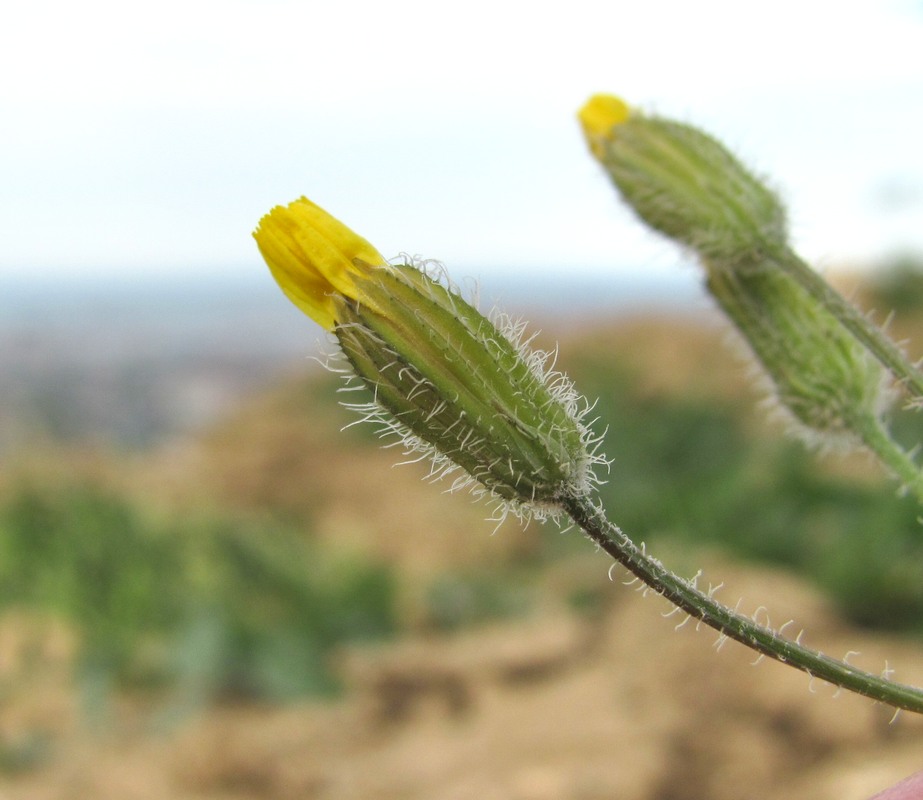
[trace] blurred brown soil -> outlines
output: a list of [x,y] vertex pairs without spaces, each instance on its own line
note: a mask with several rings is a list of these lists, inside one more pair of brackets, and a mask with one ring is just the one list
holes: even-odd
[[[390,645],[344,652],[338,664],[351,689],[341,701],[277,708],[229,705],[208,711],[167,734],[156,735],[132,726],[128,713],[107,733],[89,733],[60,707],[55,756],[43,770],[3,780],[0,796],[14,800],[63,800],[67,798],[228,800],[235,798],[346,800],[392,799],[517,800],[620,798],[625,800],[766,799],[862,800],[923,766],[923,718],[893,711],[830,687],[768,660],[754,665],[753,653],[731,642],[717,650],[715,635],[675,616],[664,618],[666,604],[621,584],[618,574],[609,589],[607,606],[593,619],[549,611],[517,623],[500,624],[451,636],[414,638]],[[744,596],[744,609],[765,603],[777,624],[794,615],[806,631],[806,642],[834,655],[861,650],[849,660],[875,672],[889,664],[905,682],[923,683],[923,648],[847,629],[815,594],[785,574],[731,565],[703,554],[708,573],[722,576],[725,601]],[[596,566],[604,575],[607,565],[601,555]]]

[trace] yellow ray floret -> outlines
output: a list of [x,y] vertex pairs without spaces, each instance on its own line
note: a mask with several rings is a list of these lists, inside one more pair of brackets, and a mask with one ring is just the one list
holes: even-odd
[[341,295],[354,300],[359,299],[355,279],[370,270],[385,265],[386,261],[370,243],[317,205],[303,197],[285,206],[277,206],[262,218],[253,236],[278,285],[294,304],[326,329],[332,330],[336,322],[334,295]]
[[597,158],[602,156],[604,142],[611,137],[613,128],[627,121],[631,113],[629,106],[619,98],[612,95],[598,94],[591,97],[578,113],[578,117],[591,150]]

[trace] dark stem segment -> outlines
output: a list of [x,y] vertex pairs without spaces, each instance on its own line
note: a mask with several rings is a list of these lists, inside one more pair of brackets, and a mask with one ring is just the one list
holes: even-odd
[[563,508],[588,537],[648,586],[694,618],[754,650],[830,683],[900,709],[923,713],[923,690],[894,682],[858,669],[846,663],[810,649],[784,637],[723,605],[666,569],[657,561],[644,553],[615,525],[608,520],[601,509],[587,497],[568,497],[563,500]]

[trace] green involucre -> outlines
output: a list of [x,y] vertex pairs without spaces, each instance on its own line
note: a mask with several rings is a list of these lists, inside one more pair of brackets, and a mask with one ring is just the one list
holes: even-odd
[[786,243],[786,217],[784,208],[776,195],[718,141],[693,127],[675,121],[633,113],[604,143],[599,159],[628,204],[651,227],[693,249],[716,268],[738,269],[760,261]]
[[866,426],[864,421],[880,418],[886,399],[884,370],[843,326],[837,318],[781,271],[765,270],[739,273],[711,270],[708,281],[709,290],[746,339],[756,356],[772,379],[778,399],[802,424],[819,433],[852,435]]
[[591,455],[587,451],[587,430],[580,424],[573,400],[546,384],[542,374],[496,326],[466,301],[416,267],[404,265],[381,270],[360,285],[360,294],[368,303],[338,299],[336,336],[357,377],[374,393],[376,404],[393,418],[399,432],[426,443],[501,498],[521,503],[555,505],[565,494],[586,492]]

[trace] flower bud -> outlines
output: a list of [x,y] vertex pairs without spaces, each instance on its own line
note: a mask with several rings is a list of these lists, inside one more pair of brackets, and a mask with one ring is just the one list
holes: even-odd
[[596,95],[587,102],[578,115],[592,153],[606,170],[625,200],[646,224],[696,251],[711,269],[759,267],[766,258],[786,245],[785,210],[775,194],[751,174],[720,142],[691,126],[632,110],[620,99],[607,95]]
[[788,246],[784,208],[776,195],[742,165],[720,142],[691,126],[633,111],[617,98],[597,94],[578,113],[592,152],[605,168],[625,200],[648,225],[696,251],[706,271],[708,289],[743,336],[772,381],[777,398],[812,439],[818,435],[832,443],[878,435],[880,417],[889,398],[885,371],[843,322],[841,306],[846,305],[827,288],[818,290],[819,281]]
[[870,429],[876,426],[889,398],[885,370],[827,309],[812,297],[789,276],[779,271],[743,272],[715,271],[708,276],[708,289],[746,339],[753,352],[771,378],[777,399],[803,427],[798,429],[809,441],[819,439],[827,444],[856,443]]
[[565,376],[545,370],[546,354],[530,352],[514,335],[511,339],[450,287],[413,264],[388,265],[366,241],[304,198],[265,216],[254,235],[276,279],[294,302],[334,334],[354,376],[374,394],[373,403],[353,406],[398,434],[409,449],[431,456],[435,477],[451,473],[457,467],[516,512],[553,514],[564,497],[586,494],[593,480],[591,465],[601,459],[591,452],[595,442],[580,419],[579,398]]

